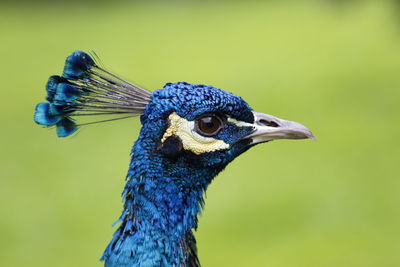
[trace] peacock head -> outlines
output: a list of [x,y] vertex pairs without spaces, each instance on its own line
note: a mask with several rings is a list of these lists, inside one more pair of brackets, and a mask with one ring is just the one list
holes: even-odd
[[[167,83],[163,89],[154,92],[142,118],[143,128],[148,129],[154,143],[159,152],[172,161],[184,160],[186,164],[195,167],[203,168],[207,167],[222,168],[239,155],[254,145],[277,139],[292,139],[313,138],[312,133],[305,127],[299,123],[283,120],[273,116],[256,112],[240,97],[217,88],[198,84],[189,84],[185,82]],[[148,135],[145,137],[150,139]]]
[[[170,172],[176,172],[182,174],[182,169],[213,169],[217,172],[223,169],[228,163],[254,145],[278,139],[297,139],[314,138],[312,133],[305,127],[299,123],[285,120],[266,114],[256,112],[240,97],[217,88],[205,85],[182,82],[166,84],[163,89],[152,92],[146,90],[124,80],[100,67],[90,55],[80,51],[76,51],[67,58],[63,74],[59,76],[51,76],[47,84],[47,102],[38,104],[35,113],[35,121],[39,124],[47,126],[56,126],[58,136],[63,137],[71,135],[82,125],[141,115],[142,128],[135,154],[141,151],[148,151],[154,159],[162,159],[162,163],[169,168]],[[103,119],[99,121],[78,123],[80,118],[94,116],[117,116],[110,119]]]

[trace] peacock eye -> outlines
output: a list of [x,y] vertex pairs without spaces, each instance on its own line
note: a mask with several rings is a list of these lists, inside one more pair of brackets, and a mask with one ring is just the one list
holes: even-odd
[[207,137],[214,136],[222,129],[225,123],[224,117],[212,114],[206,114],[208,115],[204,115],[199,118],[195,120],[195,131],[200,134]]

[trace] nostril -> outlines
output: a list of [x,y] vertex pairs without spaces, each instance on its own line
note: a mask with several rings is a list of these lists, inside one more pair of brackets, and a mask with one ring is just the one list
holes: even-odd
[[264,119],[260,119],[262,120],[259,120],[259,122],[262,126],[263,125],[270,127],[279,127],[279,124],[273,121],[269,121]]

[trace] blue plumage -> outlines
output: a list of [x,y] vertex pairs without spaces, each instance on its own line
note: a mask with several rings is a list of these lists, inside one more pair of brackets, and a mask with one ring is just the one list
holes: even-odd
[[57,130],[57,135],[60,137],[65,137],[69,136],[74,133],[77,129],[76,124],[74,120],[70,118],[64,118],[56,124]]
[[68,79],[75,80],[82,78],[88,78],[89,76],[88,72],[92,67],[96,66],[96,65],[93,59],[87,54],[81,51],[75,51],[68,57],[67,58],[65,64],[63,73],[63,77]]
[[[102,257],[106,267],[127,267],[138,266],[142,267],[165,266],[195,267],[200,265],[197,255],[196,242],[193,232],[197,227],[197,218],[204,204],[204,193],[214,177],[238,156],[256,144],[284,138],[291,139],[313,138],[311,132],[301,124],[284,120],[265,114],[254,112],[243,99],[235,95],[211,86],[182,82],[166,84],[163,89],[150,92],[118,77],[97,66],[94,60],[84,52],[77,51],[67,58],[63,76],[51,76],[46,86],[48,102],[38,104],[35,111],[34,120],[39,124],[46,126],[56,126],[58,136],[62,137],[71,136],[81,125],[140,115],[142,126],[138,139],[133,146],[131,160],[123,193],[124,207],[118,222],[120,224]],[[120,116],[116,118],[85,123],[77,123],[73,116],[84,116]]]
[[[179,249],[182,242],[182,237],[192,236],[192,229],[197,229],[197,216],[200,212],[203,204],[203,194],[214,177],[219,172],[238,155],[248,149],[249,140],[245,140],[236,144],[229,150],[215,152],[202,155],[196,155],[189,151],[182,151],[181,156],[177,150],[170,154],[172,149],[179,148],[179,141],[165,142],[163,146],[158,149],[160,141],[169,122],[165,118],[173,112],[177,112],[182,117],[190,120],[202,113],[215,111],[224,112],[238,119],[251,123],[254,119],[250,108],[241,98],[211,86],[193,85],[183,82],[166,85],[162,90],[156,91],[152,94],[152,99],[141,118],[143,127],[132,151],[131,165],[128,174],[128,180],[123,194],[125,202],[123,214],[121,218],[122,223],[104,254],[102,259],[107,260],[107,267],[122,266],[159,266],[160,262],[166,262],[165,266],[180,266],[181,262],[185,260],[185,251]],[[237,140],[249,134],[253,129],[249,127],[237,132],[232,125],[225,131],[219,133],[218,137],[233,144],[233,139]],[[151,257],[154,263],[146,265],[140,261],[146,257]],[[123,265],[120,261],[130,263]]]
[[34,118],[35,122],[42,125],[49,126],[55,125],[57,123],[63,118],[55,112],[55,106],[49,103],[41,103],[36,106],[36,108]]
[[50,102],[53,102],[57,89],[57,87],[60,82],[67,81],[67,80],[59,76],[55,75],[52,75],[48,80],[46,86],[47,95],[46,100]]
[[74,86],[67,83],[59,83],[57,87],[55,96],[54,100],[60,103],[65,102],[71,102],[79,98],[82,94],[82,92]]

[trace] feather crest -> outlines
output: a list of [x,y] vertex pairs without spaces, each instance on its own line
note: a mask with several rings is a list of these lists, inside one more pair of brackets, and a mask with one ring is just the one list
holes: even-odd
[[[39,103],[36,107],[34,117],[35,122],[41,125],[48,126],[56,126],[58,137],[65,137],[70,135],[76,131],[79,126],[127,118],[141,115],[151,99],[151,92],[125,80],[109,72],[97,65],[95,61],[88,54],[81,51],[74,51],[66,60],[62,76],[55,75],[51,76],[46,85],[47,94],[46,99],[49,102],[43,103]],[[103,116],[101,115],[114,116],[111,118],[78,123],[76,118],[81,116],[86,117],[96,116],[94,115]]]

